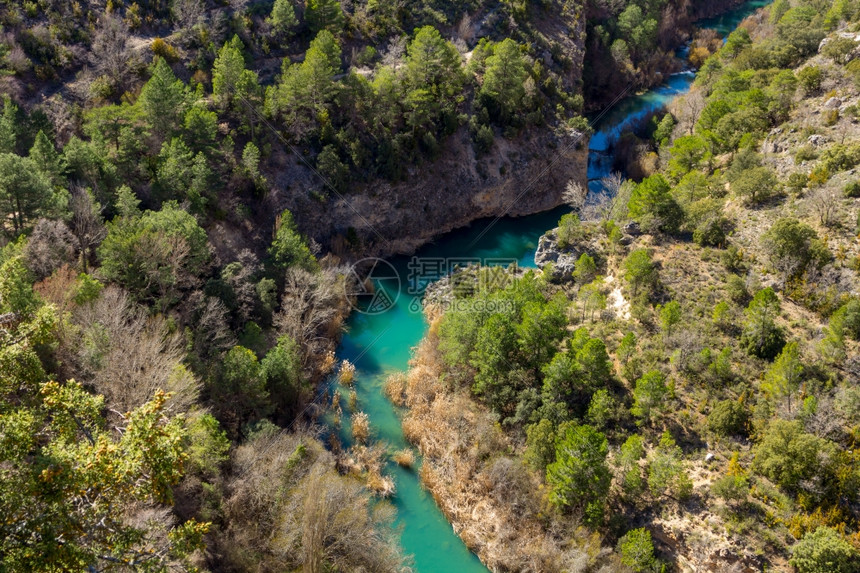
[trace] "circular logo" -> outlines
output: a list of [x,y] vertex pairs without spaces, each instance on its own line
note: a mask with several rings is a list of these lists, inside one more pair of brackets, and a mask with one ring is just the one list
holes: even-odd
[[366,314],[374,315],[384,313],[395,305],[400,295],[401,284],[399,275],[393,265],[382,259],[372,257],[359,260],[350,267],[346,283],[346,295],[351,304],[356,311]]

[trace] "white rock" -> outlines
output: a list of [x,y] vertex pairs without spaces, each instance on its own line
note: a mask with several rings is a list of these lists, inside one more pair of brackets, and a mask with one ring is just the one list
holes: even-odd
[[836,97],[831,97],[824,105],[825,108],[830,109],[835,109],[839,108],[842,104],[841,98]]

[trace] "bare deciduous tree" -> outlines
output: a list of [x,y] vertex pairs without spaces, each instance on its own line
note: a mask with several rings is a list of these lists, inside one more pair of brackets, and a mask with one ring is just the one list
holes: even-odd
[[401,62],[406,51],[406,38],[402,36],[394,36],[390,41],[384,52],[382,59],[383,65],[393,67]]
[[201,305],[200,315],[195,330],[195,345],[203,347],[196,349],[201,356],[213,356],[229,349],[237,343],[237,339],[230,328],[228,318],[229,312],[221,299],[214,297],[205,297]]
[[473,37],[474,33],[472,26],[472,19],[470,15],[466,12],[461,19],[458,25],[457,32],[458,37],[467,43],[471,41]]
[[579,183],[571,179],[567,184],[561,198],[574,210],[580,209],[584,205],[588,191]]
[[392,535],[393,508],[388,504],[373,503],[368,491],[358,481],[336,474],[334,457],[317,441],[304,435],[270,431],[237,448],[233,457],[235,476],[229,483],[230,496],[223,506],[230,525],[222,540],[227,559],[249,550],[260,556],[260,570],[301,569],[312,573],[328,570],[359,571],[399,571],[402,559]]
[[174,20],[181,31],[187,31],[199,25],[205,25],[207,20],[206,9],[205,5],[202,0],[176,0],[173,4],[171,9]]
[[200,384],[181,363],[185,355],[184,340],[179,332],[171,333],[162,317],[149,317],[145,309],[130,300],[128,293],[117,287],[108,286],[97,300],[78,309],[74,321],[81,327],[76,342],[81,378],[92,384],[97,391],[105,396],[108,407],[117,415],[130,411],[150,400],[158,389],[173,393],[167,407],[177,412],[185,412],[198,399]]
[[824,226],[831,226],[834,222],[834,216],[840,204],[841,194],[839,190],[831,185],[825,185],[812,190],[809,195],[809,202],[811,207],[818,216],[820,224]]
[[90,63],[96,70],[100,74],[106,75],[113,83],[115,87],[120,89],[124,88],[129,77],[134,57],[134,53],[128,42],[130,34],[127,25],[118,17],[107,14],[103,14],[99,20],[99,26],[96,32],[91,46]]
[[609,176],[601,180],[602,192],[590,194],[582,210],[584,219],[600,222],[622,218],[626,213],[622,213],[621,204],[626,209],[629,194],[623,192],[625,180],[619,172],[612,172]]
[[64,222],[58,220],[40,219],[34,229],[27,244],[26,251],[27,265],[39,280],[50,275],[64,265],[73,263],[76,257],[75,238]]
[[679,99],[676,105],[679,113],[672,113],[678,120],[678,128],[682,131],[686,131],[688,135],[693,135],[693,130],[696,122],[705,105],[705,96],[702,89],[698,89],[691,92],[687,95]]
[[257,306],[259,299],[256,289],[255,278],[261,267],[255,254],[248,249],[244,249],[239,253],[237,261],[226,266],[222,273],[222,277],[225,281],[232,288],[238,312],[242,323],[248,322],[253,314]]
[[71,189],[72,196],[70,202],[72,214],[72,232],[77,240],[81,261],[81,270],[87,273],[89,264],[95,253],[95,248],[99,245],[106,235],[106,229],[101,214],[101,207],[94,199],[89,191],[78,185],[73,185]]
[[309,359],[321,357],[328,346],[330,338],[340,327],[341,310],[345,299],[343,284],[336,269],[327,269],[315,274],[296,267],[287,270],[283,297],[281,303],[281,309],[275,317],[275,324],[280,334],[288,334],[302,346],[305,354],[305,363],[307,367]]

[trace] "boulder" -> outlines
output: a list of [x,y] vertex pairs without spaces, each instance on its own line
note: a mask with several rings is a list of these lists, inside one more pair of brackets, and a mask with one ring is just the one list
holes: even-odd
[[641,228],[638,223],[634,221],[630,221],[623,226],[622,230],[625,234],[633,236],[638,236],[642,234]]
[[543,267],[549,263],[554,263],[558,260],[560,253],[557,244],[557,240],[555,231],[550,231],[539,238],[538,246],[534,258],[535,264],[539,267]]
[[822,135],[818,134],[813,134],[807,139],[807,143],[808,143],[816,147],[818,147],[827,143],[827,138]]
[[572,280],[572,273],[575,267],[575,264],[581,253],[581,249],[570,247],[562,249],[558,246],[557,233],[555,229],[541,236],[538,242],[538,246],[534,257],[535,265],[543,269],[551,264],[552,266],[551,280],[555,282],[566,282]]
[[825,102],[824,107],[828,109],[839,109],[842,104],[842,100],[839,98],[834,96],[829,99]]

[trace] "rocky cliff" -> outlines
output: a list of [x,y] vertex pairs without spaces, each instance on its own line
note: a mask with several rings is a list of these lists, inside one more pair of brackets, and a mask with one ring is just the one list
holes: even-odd
[[343,193],[322,204],[306,191],[321,186],[312,171],[296,164],[294,156],[284,157],[277,187],[283,190],[268,197],[273,212],[290,209],[302,223],[302,231],[325,247],[344,252],[348,249],[370,255],[409,253],[436,236],[481,218],[510,215],[520,216],[547,210],[560,205],[566,184],[572,180],[584,184],[586,175],[588,136],[574,130],[565,130],[560,133],[548,128],[536,128],[512,141],[497,136],[493,149],[486,155],[477,157],[465,127],[446,140],[446,149],[438,160],[411,169],[407,182],[394,183],[378,180],[350,193]]

